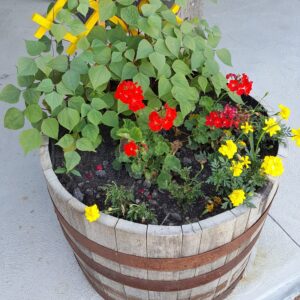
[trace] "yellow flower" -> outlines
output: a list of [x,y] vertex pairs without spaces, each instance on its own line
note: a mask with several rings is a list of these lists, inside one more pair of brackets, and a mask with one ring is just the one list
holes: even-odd
[[243,141],[239,141],[238,144],[241,148],[245,148],[246,147],[246,143]]
[[213,199],[214,204],[216,205],[220,205],[222,203],[222,199],[219,197],[218,196],[214,196]]
[[284,167],[282,161],[283,160],[279,157],[273,156],[266,156],[261,166],[262,171],[267,174],[275,177],[278,176],[282,175],[282,174],[284,171]]
[[283,118],[281,119],[288,120],[290,116],[290,114],[291,112],[289,108],[281,104],[279,106],[280,110],[279,115]]
[[210,213],[213,212],[214,208],[214,203],[207,203],[205,209],[206,211]]
[[267,132],[271,137],[276,134],[280,131],[281,131],[281,128],[275,118],[270,118],[266,120],[265,119],[265,124],[266,126],[262,129]]
[[100,212],[96,204],[93,204],[95,205],[88,207],[88,205],[85,209],[85,215],[86,219],[90,222],[93,222],[100,218]]
[[245,123],[241,125],[241,129],[243,130],[243,133],[248,134],[250,132],[254,132],[254,129],[252,125],[247,122],[245,122]]
[[292,129],[291,131],[292,135],[293,133],[292,140],[294,140],[296,141],[296,145],[300,147],[300,128],[298,129]]
[[242,156],[240,159],[241,164],[242,162],[243,167],[244,167],[248,169],[251,163],[249,156]]
[[237,151],[237,147],[233,140],[227,140],[226,143],[221,146],[218,151],[224,156],[226,156],[230,159],[232,159],[234,155]]
[[233,173],[233,176],[236,177],[240,176],[242,174],[243,170],[243,164],[240,162],[232,161],[232,167],[231,165],[230,169]]
[[228,196],[230,200],[235,207],[240,205],[243,204],[243,203],[246,198],[245,192],[241,189],[236,189],[238,190],[233,190],[233,192]]

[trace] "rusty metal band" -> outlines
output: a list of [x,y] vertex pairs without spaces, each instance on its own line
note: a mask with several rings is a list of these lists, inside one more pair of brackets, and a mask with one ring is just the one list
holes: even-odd
[[56,214],[60,223],[64,226],[75,241],[90,251],[102,257],[117,263],[136,268],[160,271],[179,271],[193,269],[213,262],[231,253],[240,248],[240,246],[250,240],[255,233],[261,226],[264,222],[266,218],[272,202],[255,224],[241,235],[232,241],[212,250],[192,256],[176,258],[150,258],[137,256],[116,251],[103,246],[89,239],[75,229],[68,223],[55,206],[54,202],[53,202]]
[[226,264],[214,270],[207,273],[196,276],[196,277],[173,281],[152,280],[142,279],[122,274],[106,267],[96,262],[92,259],[83,253],[78,247],[71,239],[68,235],[62,225],[62,228],[66,238],[68,241],[74,252],[85,264],[96,272],[109,279],[124,285],[139,289],[151,291],[163,292],[167,292],[178,291],[197,287],[206,284],[215,280],[221,277],[226,274],[239,264],[251,251],[256,242],[259,237],[261,230],[244,250],[234,258]]
[[[85,275],[87,279],[93,287],[105,300],[109,300],[113,299],[106,293],[110,291],[114,294],[118,296],[117,300],[121,299],[125,299],[126,295],[122,295],[122,298],[119,292],[108,286],[104,284],[97,279],[85,269],[85,267],[75,255],[75,259],[76,258],[79,265]],[[238,283],[242,278],[244,273],[244,269],[239,276],[235,279],[227,289],[214,298],[214,300],[221,300],[226,299],[227,296],[231,293]],[[203,297],[204,295],[200,294],[202,295],[197,295],[191,298],[190,297],[184,300],[196,300],[200,298],[198,297]],[[130,300],[136,300],[139,298],[131,297],[130,296]],[[219,285],[215,290],[217,291],[219,287]],[[108,296],[104,297],[104,295],[105,294]]]

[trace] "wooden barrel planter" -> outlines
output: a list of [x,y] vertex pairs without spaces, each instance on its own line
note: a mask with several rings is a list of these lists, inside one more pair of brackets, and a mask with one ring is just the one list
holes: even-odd
[[[257,208],[238,207],[202,221],[188,225],[176,226],[143,225],[116,218],[102,213],[100,219],[93,223],[87,222],[84,215],[85,205],[72,196],[61,184],[53,170],[48,149],[48,140],[45,141],[40,151],[42,166],[57,217],[66,238],[73,250],[77,260],[88,280],[98,293],[105,299],[113,299],[117,300],[126,299],[135,300],[160,299],[164,300],[211,299],[225,299],[242,277],[254,247],[259,237],[272,202],[278,188],[278,179],[271,178],[263,191],[255,195],[253,201]],[[284,156],[285,148],[281,147],[279,151],[279,156]]]

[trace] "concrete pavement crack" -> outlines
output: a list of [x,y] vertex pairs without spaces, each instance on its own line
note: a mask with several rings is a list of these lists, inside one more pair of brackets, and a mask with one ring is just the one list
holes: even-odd
[[298,248],[300,248],[300,244],[289,234],[277,220],[269,213],[268,215],[282,230],[294,243]]

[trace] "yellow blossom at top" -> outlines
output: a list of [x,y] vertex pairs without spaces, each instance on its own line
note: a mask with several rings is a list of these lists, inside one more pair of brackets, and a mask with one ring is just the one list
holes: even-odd
[[279,115],[283,118],[281,119],[288,120],[290,116],[290,114],[291,112],[289,108],[281,104],[279,106],[280,110]]
[[291,131],[292,135],[293,133],[292,140],[294,140],[296,141],[296,145],[300,147],[300,128],[298,129],[292,129]]
[[242,174],[243,170],[243,164],[240,162],[232,161],[232,167],[231,165],[230,169],[233,173],[233,176],[236,177],[240,176]]
[[237,150],[237,145],[231,140],[227,140],[219,149],[218,151],[224,156],[226,156],[230,159],[232,159],[235,154],[236,154]]
[[282,161],[283,160],[279,157],[273,156],[266,156],[261,166],[262,171],[267,174],[276,177],[276,176],[280,176],[282,175],[284,171],[284,167]]
[[228,196],[230,200],[235,207],[240,205],[244,203],[244,201],[246,198],[246,196],[244,190],[240,189],[236,189],[238,190],[235,190]]
[[254,132],[254,129],[252,125],[247,122],[245,122],[245,123],[241,125],[241,129],[243,130],[243,133],[248,134],[250,132]]
[[244,167],[248,169],[251,163],[249,156],[242,156],[240,159],[241,164],[242,162],[243,167]]
[[266,120],[265,119],[265,124],[266,126],[262,129],[267,132],[271,137],[276,134],[280,131],[281,131],[281,127],[280,126],[276,120],[275,118],[270,118]]
[[88,205],[85,209],[85,215],[86,219],[90,222],[93,222],[100,218],[100,212],[96,204],[93,204],[95,205],[88,207]]

